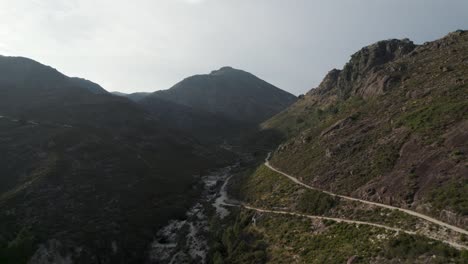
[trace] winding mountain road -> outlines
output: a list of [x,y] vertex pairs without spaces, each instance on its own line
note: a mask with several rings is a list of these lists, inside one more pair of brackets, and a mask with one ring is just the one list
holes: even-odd
[[369,222],[352,220],[347,219],[319,216],[304,214],[293,212],[278,210],[272,210],[259,208],[247,205],[242,205],[244,208],[255,211],[265,213],[271,213],[276,214],[289,215],[303,217],[312,219],[327,220],[328,220],[340,223],[345,223],[361,225],[365,225],[372,226],[388,230],[397,232],[401,232],[414,235],[414,234],[418,234],[416,232],[404,230],[399,228],[390,227],[385,225],[378,224]]
[[[243,207],[243,208],[261,213],[268,213],[273,214],[288,215],[307,218],[311,219],[328,220],[340,223],[346,223],[351,224],[371,226],[399,233],[399,232],[414,235],[419,233],[402,229],[374,223],[370,222],[361,221],[339,218],[311,215],[293,212],[288,211],[276,210],[265,209],[252,206],[241,202],[234,203],[226,202],[226,201],[221,204],[230,207]],[[436,240],[449,245],[459,250],[468,250],[468,246],[463,245],[450,241],[439,238],[425,234],[421,234],[421,235],[431,239]]]
[[274,171],[286,177],[295,183],[309,189],[321,192],[332,196],[341,198],[346,200],[355,201],[376,206],[392,210],[397,210],[402,212],[419,218],[430,222],[439,226],[441,226],[456,232],[463,234],[468,235],[468,231],[456,226],[451,225],[441,221],[420,213],[411,210],[379,203],[360,199],[348,196],[341,195],[324,190],[313,187],[302,182],[295,177],[284,172],[272,166],[269,161],[271,154],[270,152],[265,160],[265,166]]
[[[418,234],[418,232],[406,230],[385,225],[370,222],[338,218],[321,216],[311,215],[300,213],[288,211],[278,210],[273,210],[255,207],[240,201],[234,200],[229,198],[226,191],[226,187],[229,181],[233,176],[227,178],[222,187],[220,191],[220,197],[217,198],[216,201],[217,206],[236,207],[243,207],[243,208],[261,213],[267,213],[284,215],[288,215],[313,219],[328,220],[340,223],[346,223],[351,224],[371,226],[391,231],[404,233],[412,235]],[[468,250],[468,246],[463,245],[427,234],[419,234],[428,238],[442,242],[460,250]],[[295,178],[284,173],[272,167],[268,162],[268,157],[265,164],[271,169],[281,174],[286,176],[298,184],[310,189],[322,191],[304,184],[299,181]],[[324,192],[338,197],[343,197],[329,192]],[[359,199],[351,198],[354,200],[361,201],[365,201]]]
[[[399,233],[399,232],[414,235],[418,234],[417,232],[391,227],[384,225],[368,222],[351,220],[347,219],[329,217],[310,215],[292,212],[277,210],[272,210],[259,208],[244,204],[240,205],[249,210],[256,211],[262,213],[268,213],[294,216],[303,217],[311,219],[328,220],[340,223],[344,223],[371,226]],[[457,249],[462,250],[468,250],[468,246],[463,245],[450,241],[445,240],[435,237],[430,236],[426,234],[422,235],[431,239],[439,241],[449,245]],[[234,205],[227,205],[230,206],[236,206]]]

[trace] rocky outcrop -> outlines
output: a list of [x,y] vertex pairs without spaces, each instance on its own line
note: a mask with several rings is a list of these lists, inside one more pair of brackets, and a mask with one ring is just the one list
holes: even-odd
[[325,95],[333,89],[337,87],[338,80],[342,71],[337,69],[334,69],[329,72],[328,73],[318,88],[310,91],[310,93],[314,93],[314,92],[321,95]]
[[343,70],[334,69],[328,73],[318,88],[312,90],[308,95],[328,96],[335,95],[342,99],[355,95],[361,96],[366,98],[380,95],[387,91],[394,84],[399,83],[400,78],[398,73],[405,69],[403,65],[388,67],[387,63],[394,61],[412,52],[417,47],[414,43],[407,39],[400,40],[392,39],[391,40],[381,41],[366,47],[351,56],[351,60],[344,66]]

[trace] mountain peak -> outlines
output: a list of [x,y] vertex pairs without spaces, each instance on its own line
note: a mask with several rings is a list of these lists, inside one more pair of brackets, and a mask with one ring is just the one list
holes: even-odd
[[210,73],[210,75],[219,75],[228,73],[233,72],[244,72],[242,71],[229,66],[223,66],[225,67],[221,67],[219,70],[215,70]]
[[366,71],[374,67],[381,65],[398,58],[413,51],[417,47],[413,42],[406,38],[404,39],[392,39],[380,41],[365,47],[351,56],[350,62],[346,65],[344,70],[350,69],[361,71]]
[[370,97],[382,94],[391,87],[394,83],[399,81],[396,67],[392,70],[385,70],[384,66],[399,59],[415,50],[417,46],[410,40],[406,38],[404,39],[392,39],[380,41],[365,47],[352,55],[349,61],[342,70],[332,69],[326,76],[317,89],[313,89],[307,93],[310,95],[313,94],[321,95],[333,93],[343,98],[356,94],[366,97]]
[[0,55],[0,71],[2,74],[0,77],[0,81],[4,84],[37,87],[61,87],[61,90],[71,86],[77,87],[81,89],[85,89],[95,94],[104,94],[108,92],[98,84],[83,78],[73,77],[69,77],[63,74],[56,69],[52,67],[31,59],[23,57],[4,56]]
[[256,124],[263,121],[284,109],[297,100],[295,96],[276,87],[245,71],[228,67],[223,67],[218,70],[213,71],[209,74],[197,75],[189,77],[178,83],[168,90],[158,91],[149,96],[146,100],[151,100],[151,97],[156,97],[182,105],[213,114],[222,115],[233,120],[240,121],[251,124]]

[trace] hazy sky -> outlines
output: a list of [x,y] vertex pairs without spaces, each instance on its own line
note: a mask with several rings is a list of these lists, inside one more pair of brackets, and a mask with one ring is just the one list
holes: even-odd
[[408,37],[418,43],[433,40],[457,29],[468,29],[468,0],[249,0],[34,0],[0,0],[0,54],[5,55],[29,57],[56,68],[67,75],[83,77],[99,83],[108,90],[130,92],[166,89],[182,79],[191,75],[203,73],[228,65],[248,71],[281,88],[296,94],[303,93],[318,85],[326,72],[333,68],[341,68],[353,53],[364,46],[383,39]]

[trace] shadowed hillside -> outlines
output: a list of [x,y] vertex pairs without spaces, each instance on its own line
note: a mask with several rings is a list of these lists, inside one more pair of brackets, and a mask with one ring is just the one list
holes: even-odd
[[158,91],[143,99],[142,102],[149,104],[153,98],[157,98],[162,99],[190,107],[194,109],[224,116],[231,119],[246,123],[257,124],[276,114],[291,104],[296,100],[295,96],[279,89],[249,73],[229,67],[224,67],[205,75],[198,75],[187,78],[169,89],[162,91]]
[[37,263],[45,253],[54,261],[69,258],[79,263],[118,263],[141,262],[145,259],[145,252],[152,239],[152,232],[172,218],[183,217],[186,210],[198,196],[197,176],[214,167],[225,164],[234,157],[229,153],[200,145],[190,135],[174,130],[148,113],[138,105],[126,99],[105,93],[96,93],[97,86],[87,81],[71,79],[48,67],[28,59],[0,57],[0,151],[2,155],[0,162],[0,205],[2,213],[0,217],[0,263],[25,263],[32,255]]

